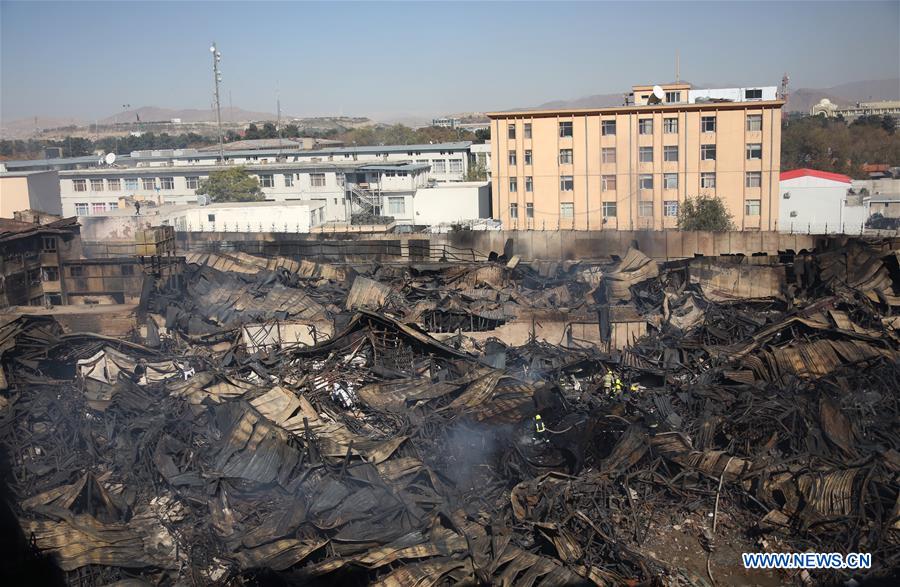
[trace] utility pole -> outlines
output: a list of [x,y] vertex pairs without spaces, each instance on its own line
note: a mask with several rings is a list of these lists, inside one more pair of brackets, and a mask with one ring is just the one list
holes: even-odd
[[217,121],[217,127],[219,151],[219,158],[220,164],[224,164],[224,153],[222,127],[220,99],[220,89],[221,75],[219,69],[219,63],[221,59],[221,54],[218,50],[214,41],[210,48],[213,58],[213,67],[215,87],[215,101]]

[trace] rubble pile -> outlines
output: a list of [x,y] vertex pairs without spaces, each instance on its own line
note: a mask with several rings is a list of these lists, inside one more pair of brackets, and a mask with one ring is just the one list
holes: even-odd
[[[190,254],[184,290],[160,283],[145,306],[147,327],[130,340],[64,331],[51,316],[23,316],[0,321],[0,441],[8,453],[10,506],[28,543],[54,557],[69,584],[100,585],[134,578],[158,585],[264,582],[407,585],[446,584],[558,585],[800,583],[889,578],[900,565],[900,404],[900,267],[890,242],[852,242],[829,251],[783,257],[694,259],[659,264],[635,249],[605,265],[520,262],[515,258],[477,264],[348,267],[240,254]],[[872,552],[872,569],[747,574],[739,552],[807,552]],[[547,311],[596,324],[598,340],[555,343],[533,336],[517,347],[490,333]],[[645,321],[648,333],[621,350],[610,342],[617,315]]]

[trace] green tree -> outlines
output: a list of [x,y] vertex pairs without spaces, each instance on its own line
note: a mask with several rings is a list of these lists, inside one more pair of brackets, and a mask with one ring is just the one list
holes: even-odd
[[484,143],[490,140],[490,129],[479,129],[475,131],[475,139],[480,143]]
[[260,132],[260,138],[267,139],[278,138],[278,132],[275,124],[269,122],[265,122]]
[[703,195],[699,195],[693,198],[686,199],[679,208],[678,226],[681,231],[705,231],[722,232],[734,229],[731,216],[722,198]]
[[484,164],[480,162],[477,162],[469,166],[465,179],[467,181],[483,181],[487,179],[487,172]]
[[195,193],[209,195],[213,202],[243,202],[262,201],[264,197],[257,178],[249,174],[243,166],[237,166],[221,170],[212,171],[207,179],[203,180]]
[[896,121],[893,117],[889,115],[885,115],[882,119],[881,128],[885,130],[889,134],[893,135],[896,129]]
[[255,124],[251,123],[246,130],[243,137],[246,140],[253,140],[261,138],[259,129]]

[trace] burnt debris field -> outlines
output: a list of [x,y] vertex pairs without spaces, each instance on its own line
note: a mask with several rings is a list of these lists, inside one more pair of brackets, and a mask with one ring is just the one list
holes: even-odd
[[[8,550],[4,570],[37,574],[34,558],[41,555],[58,567],[55,578],[73,585],[137,584],[504,585],[679,585],[891,583],[900,565],[900,273],[896,241],[846,241],[813,253],[770,257],[717,257],[658,262],[633,249],[607,263],[530,262],[495,255],[490,262],[352,266],[216,253],[189,253],[181,278],[154,283],[139,311],[141,328],[125,338],[69,331],[51,315],[10,315],[0,321],[0,428],[9,516],[18,522],[18,551]],[[871,552],[872,568],[862,570],[747,571],[742,567],[741,552]]]

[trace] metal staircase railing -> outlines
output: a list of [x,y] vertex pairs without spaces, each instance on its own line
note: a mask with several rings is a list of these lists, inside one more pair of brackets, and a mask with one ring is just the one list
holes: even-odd
[[352,200],[361,208],[363,212],[374,215],[382,210],[382,197],[380,193],[374,193],[355,184],[347,184],[352,195]]

